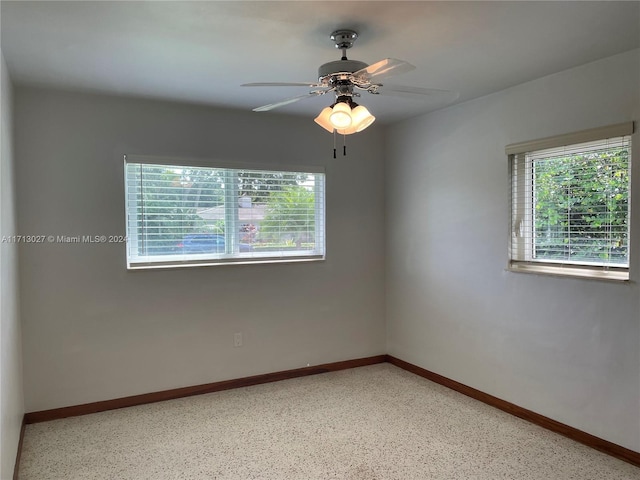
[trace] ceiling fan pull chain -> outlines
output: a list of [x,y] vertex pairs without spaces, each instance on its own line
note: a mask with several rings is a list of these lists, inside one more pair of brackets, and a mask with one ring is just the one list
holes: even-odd
[[346,134],[343,134],[343,156],[346,156]]
[[333,158],[335,159],[337,158],[336,141],[336,131],[334,128],[333,133],[334,146],[333,151]]

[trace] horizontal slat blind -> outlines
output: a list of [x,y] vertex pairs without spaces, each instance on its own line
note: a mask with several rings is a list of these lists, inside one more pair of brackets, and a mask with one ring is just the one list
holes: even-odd
[[[292,165],[280,164],[268,166],[257,162],[251,162],[215,160],[203,158],[177,157],[162,156],[135,154],[127,154],[124,159],[128,163],[133,163],[154,165],[173,166],[178,165],[183,166],[209,168],[220,168],[254,170],[272,170],[280,172],[297,172],[301,169],[299,165]],[[317,165],[304,165],[304,171],[310,173],[324,173],[324,167]]]
[[126,161],[126,191],[128,246],[128,264],[130,268],[203,264],[263,262],[281,259],[311,259],[324,257],[324,177],[323,173],[200,167],[131,162]]
[[608,139],[520,153],[511,155],[512,203],[510,252],[511,264],[536,264],[552,266],[585,266],[598,269],[627,269],[629,262],[629,216],[631,141],[629,136]]

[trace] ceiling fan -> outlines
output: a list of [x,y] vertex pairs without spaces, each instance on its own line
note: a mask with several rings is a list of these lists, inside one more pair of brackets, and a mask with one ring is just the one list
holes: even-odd
[[361,61],[347,59],[346,50],[351,48],[358,37],[358,33],[352,30],[345,29],[335,31],[330,36],[337,48],[342,50],[342,56],[340,60],[325,63],[318,68],[318,82],[263,82],[242,84],[243,87],[306,87],[311,89],[308,93],[288,98],[281,101],[254,108],[253,111],[260,112],[268,111],[305,99],[324,95],[331,92],[335,94],[335,102],[320,113],[314,121],[330,132],[346,135],[362,131],[374,122],[375,118],[364,106],[356,104],[352,98],[361,96],[361,91],[377,95],[381,94],[386,95],[436,98],[452,101],[458,97],[457,93],[446,90],[406,86],[381,84],[380,81],[394,75],[403,74],[416,68],[406,61],[390,58],[386,58],[370,65]]

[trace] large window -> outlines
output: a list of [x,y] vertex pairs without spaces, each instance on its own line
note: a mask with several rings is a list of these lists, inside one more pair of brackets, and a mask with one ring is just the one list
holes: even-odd
[[522,144],[518,152],[510,154],[512,189],[510,269],[517,270],[628,280],[630,228],[629,214],[630,192],[631,140],[629,135],[609,136],[632,132],[632,123]]
[[129,156],[125,163],[127,231],[127,261],[130,268],[308,260],[324,258],[324,174],[319,172],[268,170],[245,168],[221,168],[168,164],[155,158]]

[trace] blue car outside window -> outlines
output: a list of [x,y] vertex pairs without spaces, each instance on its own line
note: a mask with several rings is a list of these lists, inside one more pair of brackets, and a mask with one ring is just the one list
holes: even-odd
[[189,234],[184,237],[181,248],[184,253],[225,253],[225,240],[224,235],[218,234]]

